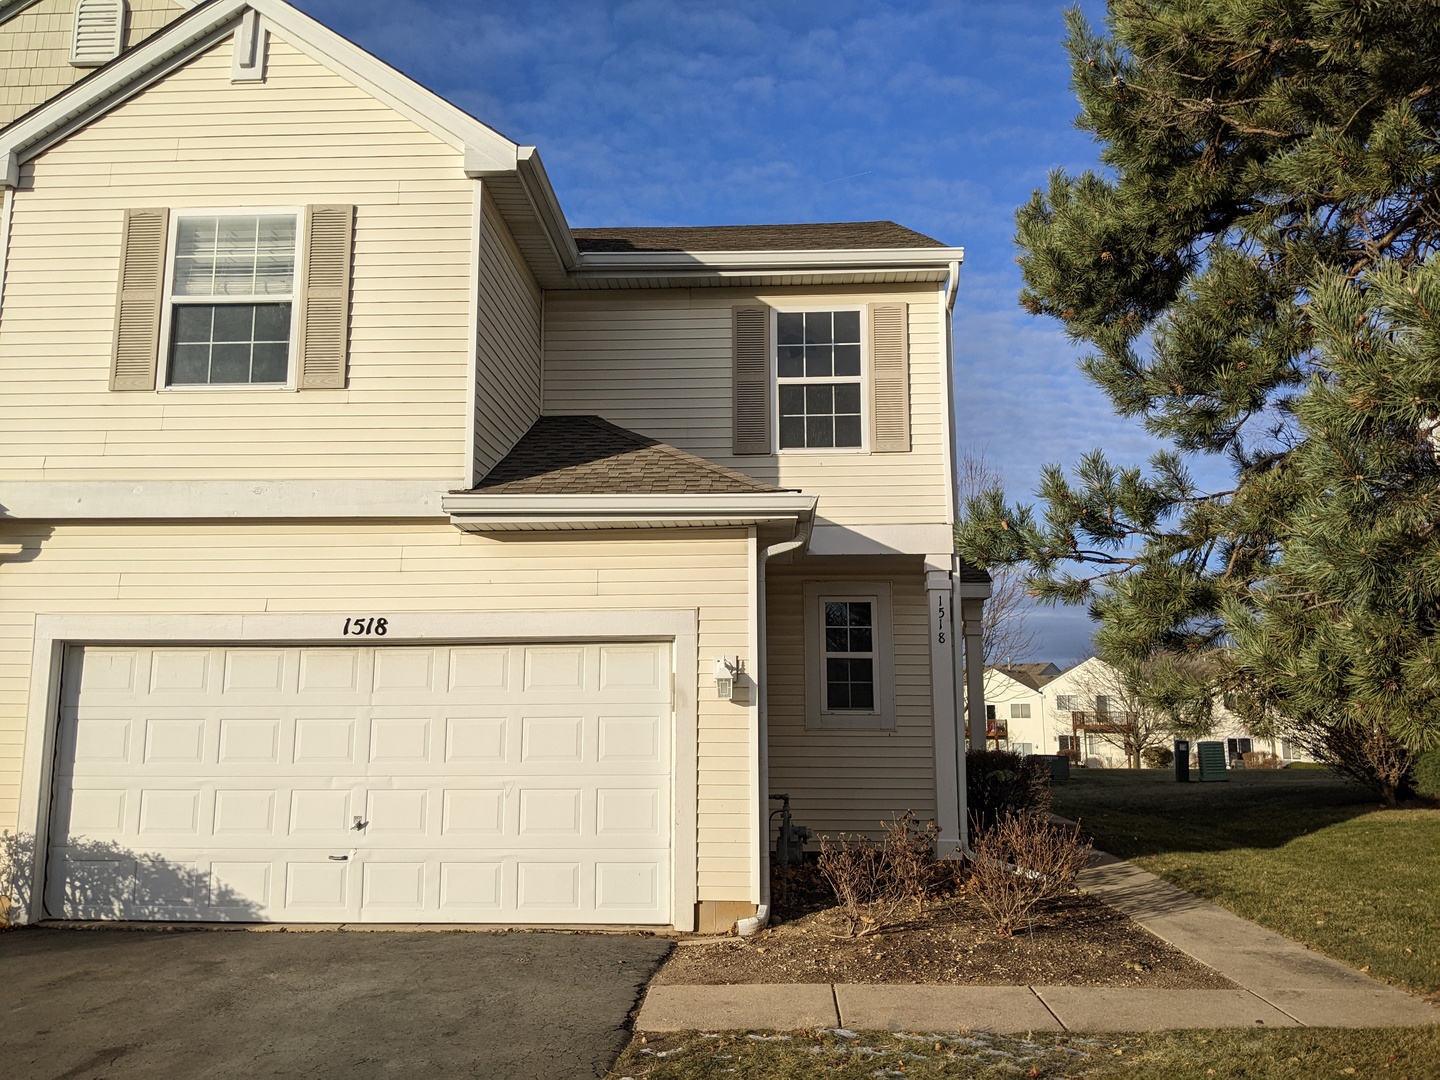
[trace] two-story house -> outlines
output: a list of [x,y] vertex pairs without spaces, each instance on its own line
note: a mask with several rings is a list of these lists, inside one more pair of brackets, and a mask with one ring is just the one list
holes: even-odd
[[798,820],[821,832],[866,831],[907,808],[940,824],[944,846],[959,842],[957,641],[974,647],[985,578],[954,564],[951,315],[962,252],[889,222],[701,228],[571,229],[534,148],[517,145],[280,0],[12,0],[0,7],[0,56],[7,58],[0,166],[0,824],[20,838],[11,918],[640,924],[717,930],[766,913],[772,792],[788,792]]

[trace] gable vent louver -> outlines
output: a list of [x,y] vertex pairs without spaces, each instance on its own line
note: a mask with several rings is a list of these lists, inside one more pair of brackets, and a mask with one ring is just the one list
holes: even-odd
[[75,7],[72,46],[70,61],[74,66],[97,66],[105,64],[119,55],[122,47],[126,6],[123,0],[79,0]]

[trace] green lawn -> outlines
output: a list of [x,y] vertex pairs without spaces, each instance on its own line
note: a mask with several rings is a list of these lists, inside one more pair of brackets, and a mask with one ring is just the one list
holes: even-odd
[[1432,1080],[1440,1057],[1440,1027],[1413,1029],[1358,1030],[1310,1029],[1157,1033],[1137,1036],[1036,1035],[1028,1039],[978,1034],[972,1036],[813,1032],[767,1034],[686,1032],[633,1040],[610,1074],[611,1079],[656,1080],[807,1080],[870,1080],[873,1076],[931,1080],[943,1077],[1122,1077],[1137,1080],[1172,1080],[1183,1077],[1245,1077],[1257,1080],[1311,1080],[1352,1077],[1394,1080]]
[[1376,798],[1319,770],[1233,771],[1229,782],[1180,784],[1165,770],[1079,770],[1053,787],[1055,812],[1081,821],[1098,846],[1239,914],[1374,975],[1431,996],[1440,996],[1440,809],[1381,810]]

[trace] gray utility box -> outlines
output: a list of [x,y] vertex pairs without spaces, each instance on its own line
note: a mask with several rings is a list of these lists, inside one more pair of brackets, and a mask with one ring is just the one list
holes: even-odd
[[1051,780],[1070,780],[1070,760],[1068,756],[1062,754],[1049,757]]
[[1197,751],[1199,762],[1199,778],[1200,782],[1215,781],[1226,781],[1230,780],[1226,763],[1225,743],[1217,741],[1202,741],[1197,743]]
[[1190,742],[1186,740],[1175,740],[1173,748],[1174,758],[1175,777],[1178,782],[1190,782]]

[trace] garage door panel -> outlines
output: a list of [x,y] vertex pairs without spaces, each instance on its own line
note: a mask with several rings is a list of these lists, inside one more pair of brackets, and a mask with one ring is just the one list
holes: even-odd
[[536,923],[670,922],[670,655],[666,645],[570,645],[72,649],[67,652],[47,900],[51,913],[62,917],[242,921],[493,921]]

